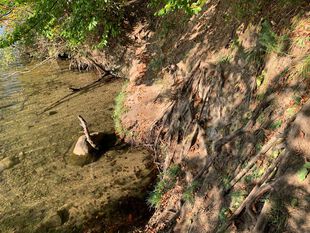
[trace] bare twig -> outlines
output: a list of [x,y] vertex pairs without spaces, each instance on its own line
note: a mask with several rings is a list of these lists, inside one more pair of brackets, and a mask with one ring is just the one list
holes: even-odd
[[80,120],[80,124],[84,131],[84,133],[86,137],[87,142],[95,149],[98,150],[98,148],[94,142],[92,140],[90,136],[86,121],[82,118],[83,117],[79,115],[78,118]]
[[37,64],[32,68],[28,70],[20,71],[18,71],[11,73],[5,75],[4,78],[8,78],[18,74],[24,74],[32,71],[36,69],[40,66],[44,64],[53,58],[51,57],[48,58]]

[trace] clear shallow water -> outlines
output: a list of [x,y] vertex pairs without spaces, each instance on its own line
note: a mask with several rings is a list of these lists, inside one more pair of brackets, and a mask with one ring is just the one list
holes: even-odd
[[[67,64],[50,62],[35,68],[35,64],[23,67],[19,64],[11,65],[12,70],[0,73],[0,232],[45,232],[49,230],[59,232],[81,232],[87,229],[103,229],[107,232],[114,232],[120,225],[133,224],[133,219],[141,222],[141,213],[135,209],[135,202],[131,203],[132,211],[128,206],[128,197],[140,204],[139,198],[143,198],[153,176],[151,159],[147,152],[126,146],[118,146],[108,151],[96,162],[83,167],[74,166],[67,163],[68,158],[77,139],[83,133],[76,115],[82,115],[89,124],[90,130],[110,133],[114,132],[112,115],[114,107],[114,97],[121,88],[123,80],[99,80],[95,74],[71,72],[67,70]],[[125,213],[118,206],[115,212],[115,205],[121,201],[127,204]],[[72,92],[68,87],[86,87],[82,91]],[[12,74],[16,70],[26,71],[32,70],[23,74],[18,73]],[[124,221],[130,214],[131,224]],[[141,206],[140,211],[146,211]]]

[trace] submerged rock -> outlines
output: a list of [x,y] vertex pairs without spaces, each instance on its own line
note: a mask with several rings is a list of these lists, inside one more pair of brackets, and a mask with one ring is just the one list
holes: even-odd
[[73,165],[77,165],[82,166],[90,163],[95,161],[99,158],[108,150],[115,145],[116,139],[116,135],[114,134],[110,134],[99,132],[95,132],[90,134],[91,139],[97,147],[97,149],[93,148],[88,141],[86,136],[84,135],[80,136],[77,141],[73,149],[73,150],[72,154],[68,157],[70,157],[68,162]]
[[5,158],[0,161],[0,172],[1,172],[12,167],[18,163],[19,163],[19,159],[15,157],[7,157],[9,158]]

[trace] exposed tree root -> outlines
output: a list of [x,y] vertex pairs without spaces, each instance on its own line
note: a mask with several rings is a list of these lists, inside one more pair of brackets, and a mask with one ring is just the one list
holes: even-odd
[[241,170],[230,182],[230,187],[224,191],[227,193],[244,175],[254,166],[254,165],[259,158],[266,153],[272,148],[277,145],[283,142],[283,134],[279,133],[281,134],[277,134],[270,139],[263,147],[260,152],[249,161],[246,167]]
[[[265,173],[256,184],[255,186],[245,199],[233,214],[232,214],[227,223],[222,226],[219,230],[219,232],[222,232],[226,230],[234,220],[235,218],[239,216],[244,209],[246,209],[246,212],[251,218],[254,223],[257,223],[257,219],[254,212],[253,211],[253,207],[258,199],[263,195],[268,192],[272,191],[276,183],[278,183],[281,179],[282,178],[277,178],[273,181],[269,182],[269,180],[273,177],[274,173],[275,170],[283,159],[287,156],[288,152],[286,151],[282,151],[282,152],[268,169]],[[260,223],[257,227],[261,227]]]
[[261,211],[258,217],[255,225],[253,229],[253,233],[264,233],[265,228],[267,223],[267,217],[271,210],[271,206],[269,202],[267,201],[266,200]]

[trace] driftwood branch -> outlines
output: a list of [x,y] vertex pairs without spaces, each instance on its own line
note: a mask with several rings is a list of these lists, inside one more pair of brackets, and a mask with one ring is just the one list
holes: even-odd
[[84,133],[86,137],[87,142],[95,149],[97,150],[98,148],[94,142],[92,140],[90,136],[86,121],[84,120],[82,116],[79,115],[78,118],[80,120],[80,124],[83,129]]

